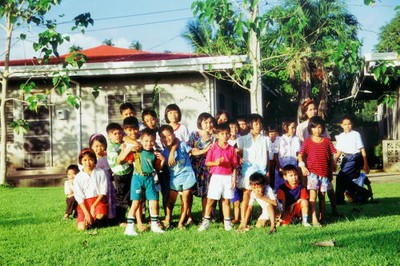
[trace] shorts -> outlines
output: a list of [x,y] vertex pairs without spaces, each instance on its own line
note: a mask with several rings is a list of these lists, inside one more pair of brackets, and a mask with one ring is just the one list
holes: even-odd
[[150,201],[151,200],[159,200],[159,196],[154,182],[154,177],[153,175],[145,176],[139,175],[138,173],[134,173],[132,178],[130,196],[131,200],[140,200],[142,197],[144,191],[145,193],[145,198]]
[[329,181],[327,177],[320,177],[313,173],[310,173],[307,178],[307,190],[318,190],[321,192],[327,192],[329,187]]
[[227,199],[232,199],[234,196],[234,192],[232,188],[232,175],[226,175],[212,174],[208,190],[207,197],[214,200],[218,200],[222,198]]
[[290,224],[293,218],[296,217],[302,217],[301,202],[297,202],[295,205],[294,210],[293,208],[293,213],[290,214],[288,211],[286,212],[285,213],[281,219],[281,224],[285,225]]
[[196,183],[195,179],[193,180],[186,180],[182,183],[183,182],[175,182],[176,180],[175,178],[171,178],[170,181],[170,189],[175,191],[182,192],[182,191],[191,189]]
[[235,187],[234,191],[234,195],[233,198],[229,201],[232,203],[236,202],[237,201],[241,201],[243,198],[243,190],[239,188]]
[[[103,199],[99,202],[98,203],[95,208],[95,213],[94,217],[90,217],[94,220],[92,221],[96,220],[96,216],[99,214],[106,216],[108,213],[108,206],[107,197],[103,197]],[[97,197],[94,197],[86,199],[83,202],[87,210],[90,212],[90,209],[94,202],[96,201]],[[83,222],[85,218],[85,215],[83,211],[79,205],[78,204],[77,211],[77,215],[78,213],[77,219],[77,223]]]

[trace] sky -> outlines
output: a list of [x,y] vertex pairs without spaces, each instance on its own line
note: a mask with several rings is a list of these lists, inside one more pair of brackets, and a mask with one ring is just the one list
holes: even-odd
[[[56,19],[59,24],[58,28],[59,32],[66,33],[71,36],[71,42],[67,45],[63,45],[60,50],[60,54],[67,53],[67,47],[73,44],[80,46],[86,49],[101,45],[105,39],[111,39],[116,47],[128,48],[132,41],[139,41],[142,45],[144,51],[157,52],[169,51],[179,53],[187,53],[192,51],[188,42],[180,36],[184,33],[187,24],[193,16],[191,9],[192,0],[146,0],[142,1],[122,0],[103,1],[93,0],[63,0],[60,5],[52,9],[48,17]],[[348,10],[356,16],[361,25],[359,35],[364,44],[362,54],[372,52],[374,46],[378,41],[379,28],[389,22],[395,15],[395,6],[400,4],[400,0],[377,0],[376,6],[364,6],[364,0],[347,0]],[[27,33],[29,28],[25,27],[15,32],[12,46],[11,59],[27,59],[37,55],[32,48],[32,44],[37,38],[37,33],[40,29],[36,27],[31,28],[26,40],[22,41],[17,38],[21,31]],[[84,35],[77,33],[71,32],[72,20],[76,15],[90,11],[95,26],[90,26]],[[0,59],[4,54],[5,34],[0,30]],[[269,0],[267,4],[276,5],[280,0]]]

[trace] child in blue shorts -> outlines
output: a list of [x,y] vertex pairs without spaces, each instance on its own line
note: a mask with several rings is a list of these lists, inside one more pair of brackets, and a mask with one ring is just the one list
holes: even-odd
[[154,176],[162,167],[165,162],[165,159],[160,152],[154,150],[156,135],[155,131],[148,129],[143,129],[141,137],[142,151],[135,153],[135,164],[134,173],[132,179],[130,197],[132,201],[131,207],[128,213],[128,223],[124,234],[130,236],[137,236],[137,233],[134,227],[134,215],[139,207],[140,201],[144,192],[145,196],[149,202],[151,219],[151,230],[156,233],[164,233],[159,222],[159,197],[154,180]]
[[[196,184],[196,180],[189,156],[189,152],[191,151],[191,147],[187,145],[185,141],[180,141],[178,148],[174,153],[175,165],[169,165],[168,168],[170,175],[170,187],[167,204],[166,211],[165,225],[168,229],[170,225],[173,208],[179,191],[182,193],[181,204],[182,205],[180,219],[178,225],[179,230],[184,228],[184,224],[187,218],[191,208],[190,204],[192,195],[191,192],[191,188]],[[173,128],[169,125],[162,125],[159,130],[161,141],[166,148],[164,149],[162,153],[165,158],[169,158],[172,147],[176,144],[176,139]]]

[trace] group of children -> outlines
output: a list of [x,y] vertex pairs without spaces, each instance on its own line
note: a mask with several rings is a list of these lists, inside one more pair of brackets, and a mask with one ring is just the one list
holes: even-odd
[[[351,199],[351,194],[360,191],[347,181],[352,180],[360,170],[360,163],[349,164],[349,156],[362,157],[365,174],[369,171],[364,149],[360,136],[353,133],[350,118],[344,117],[341,124],[345,135],[351,132],[351,138],[341,135],[337,140],[338,152],[327,135],[324,120],[316,114],[314,101],[308,100],[301,107],[306,120],[296,128],[296,120],[285,120],[282,125],[283,135],[279,137],[276,128],[264,132],[263,118],[257,114],[251,114],[248,118],[240,117],[236,120],[230,120],[227,112],[219,112],[215,118],[210,113],[201,113],[196,121],[198,130],[191,132],[181,123],[182,113],[176,104],[167,105],[165,112],[166,124],[159,127],[156,113],[152,110],[144,110],[142,114],[142,126],[135,116],[134,106],[126,102],[119,107],[123,124],[111,123],[106,127],[108,142],[102,134],[95,134],[90,137],[89,148],[82,150],[78,156],[81,170],[75,165],[67,167],[68,180],[65,186],[68,207],[64,219],[72,214],[73,207],[77,205],[77,225],[80,230],[114,221],[125,227],[124,235],[137,236],[137,231],[145,231],[149,229],[142,219],[146,209],[146,201],[148,201],[150,220],[150,230],[156,233],[162,233],[171,226],[173,208],[179,195],[181,203],[180,215],[177,227],[181,229],[194,223],[192,213],[193,195],[202,199],[202,220],[197,231],[207,230],[216,214],[217,202],[221,205],[224,230],[232,230],[232,224],[239,224],[238,230],[247,230],[255,201],[261,206],[262,212],[255,227],[263,227],[269,224],[269,233],[275,233],[277,224],[287,225],[298,218],[304,226],[320,226],[324,219],[325,207],[325,192],[333,196],[330,200],[335,213],[336,208],[332,182],[332,176],[338,156],[345,153],[341,171],[341,193]],[[165,218],[161,223],[159,216],[159,195],[161,191]],[[342,141],[357,142],[351,151]],[[319,216],[317,212],[317,196],[319,200]],[[231,213],[231,204],[233,204],[233,220]]]

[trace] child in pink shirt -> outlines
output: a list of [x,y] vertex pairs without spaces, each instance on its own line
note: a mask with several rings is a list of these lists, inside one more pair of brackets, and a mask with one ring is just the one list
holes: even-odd
[[205,163],[210,169],[210,173],[212,174],[207,194],[207,203],[203,220],[198,230],[199,231],[203,231],[208,229],[210,225],[211,213],[213,204],[218,200],[223,199],[222,205],[224,220],[224,226],[227,231],[232,230],[232,227],[230,219],[230,199],[232,199],[234,195],[234,190],[236,182],[236,168],[238,164],[237,156],[234,147],[228,144],[228,141],[230,137],[230,129],[228,124],[221,124],[216,126],[216,132],[218,141],[211,147],[207,154]]

